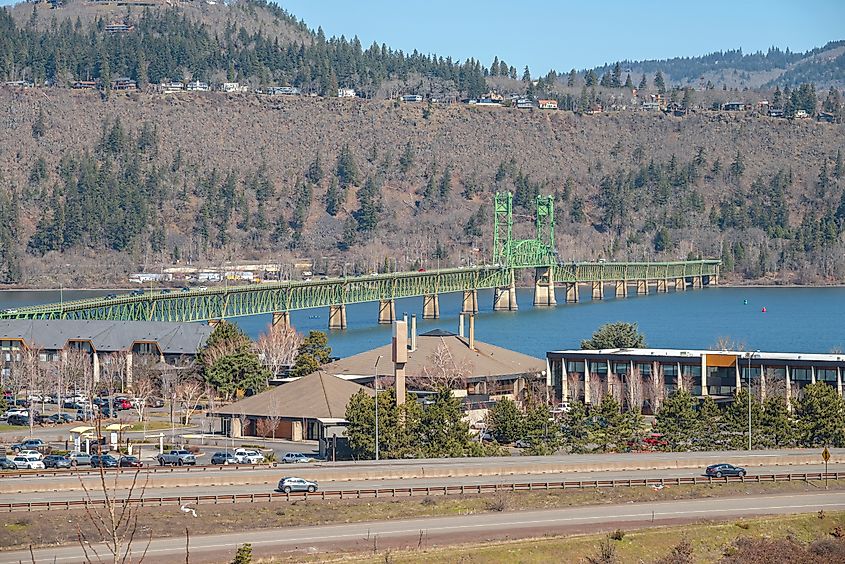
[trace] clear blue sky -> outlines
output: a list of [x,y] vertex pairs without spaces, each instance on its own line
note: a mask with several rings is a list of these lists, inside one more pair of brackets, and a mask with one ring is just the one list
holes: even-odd
[[624,59],[638,60],[700,55],[714,51],[741,48],[746,52],[764,50],[773,45],[801,52],[845,37],[845,0],[805,0],[801,2],[778,0],[712,0],[692,2],[605,1],[601,2],[521,2],[510,0],[465,1],[453,0],[276,0],[279,4],[315,29],[320,25],[327,35],[358,36],[366,48],[374,41],[407,51],[417,50],[460,59],[476,56],[487,67],[495,54],[521,70],[527,63],[534,74],[547,72],[551,68],[561,71],[591,67]]

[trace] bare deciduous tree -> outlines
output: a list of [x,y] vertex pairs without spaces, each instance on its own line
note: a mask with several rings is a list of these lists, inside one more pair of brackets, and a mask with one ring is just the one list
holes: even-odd
[[651,372],[646,389],[646,395],[651,407],[652,413],[656,414],[662,405],[665,398],[665,373],[662,364],[656,361],[651,364]]
[[590,400],[593,405],[597,405],[601,403],[606,393],[605,385],[598,373],[590,373]]
[[643,388],[643,380],[642,371],[636,365],[625,378],[625,400],[627,409],[631,411],[640,411],[642,407],[644,395]]
[[716,342],[712,350],[725,351],[746,351],[746,344],[743,342],[734,340],[734,339],[728,336],[717,336]]
[[292,327],[279,324],[269,327],[267,332],[261,335],[255,345],[260,360],[269,370],[274,377],[282,373],[285,368],[293,364],[303,338]]
[[584,396],[584,385],[583,376],[578,374],[569,373],[567,374],[568,386],[568,398],[563,398],[564,401],[578,401]]
[[465,389],[468,377],[472,374],[472,366],[466,363],[456,361],[446,345],[441,343],[428,358],[421,374],[408,376],[408,384],[420,389],[433,390],[444,386],[450,389]]
[[189,424],[191,416],[199,410],[198,405],[205,395],[205,386],[198,380],[192,377],[178,383],[175,388],[175,399],[179,402],[182,415],[182,420],[185,425]]

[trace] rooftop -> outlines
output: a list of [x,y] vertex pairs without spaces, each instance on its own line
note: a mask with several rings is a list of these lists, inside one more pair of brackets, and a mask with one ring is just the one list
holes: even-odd
[[826,362],[845,362],[845,353],[820,354],[816,353],[747,351],[710,350],[702,349],[607,349],[593,350],[577,349],[550,351],[549,355],[571,356],[576,355],[586,358],[596,356],[655,357],[678,358],[700,358],[705,355],[712,355],[733,356],[744,359],[751,358],[755,360]]

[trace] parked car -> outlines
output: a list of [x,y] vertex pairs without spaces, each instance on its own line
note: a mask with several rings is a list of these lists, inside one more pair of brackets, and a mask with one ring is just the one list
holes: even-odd
[[17,425],[23,427],[29,427],[29,415],[10,415],[8,419],[6,419],[6,423],[10,425]]
[[26,449],[36,450],[45,446],[46,446],[42,439],[34,438],[30,438],[19,443],[11,445],[12,451],[16,453]]
[[531,442],[525,439],[518,439],[513,445],[517,448],[523,449],[530,448],[531,446]]
[[16,470],[17,466],[13,460],[6,458],[0,458],[0,470]]
[[115,411],[132,409],[134,407],[129,400],[124,398],[115,399],[113,403]]
[[87,453],[79,451],[71,451],[67,456],[70,460],[72,466],[85,465],[91,465],[91,455]]
[[51,415],[47,418],[47,422],[53,424],[61,424],[70,423],[76,420],[70,414],[64,413],[59,413]]
[[30,420],[28,416],[20,415],[12,415],[8,417],[7,422],[9,425],[20,426],[30,426]]
[[725,463],[721,463],[708,466],[705,471],[706,476],[714,476],[718,478],[725,476],[746,476],[746,471],[744,468]]
[[571,408],[569,402],[561,402],[554,406],[551,411],[554,414],[564,414],[569,412]]
[[114,468],[118,467],[118,460],[112,456],[108,454],[103,454],[101,455],[95,455],[91,456],[90,460],[90,464],[92,468],[97,467],[110,468]]
[[256,450],[252,449],[238,449],[233,453],[238,463],[243,464],[259,464],[265,461],[263,454]]
[[310,493],[316,492],[318,488],[317,482],[305,480],[305,479],[294,477],[284,477],[279,481],[278,490],[285,493],[289,493],[297,491],[306,491]]
[[11,408],[2,414],[2,418],[7,420],[13,416],[28,417],[30,412],[24,408]]
[[136,456],[124,455],[119,458],[118,463],[118,467],[142,467],[143,463]]
[[19,450],[17,454],[21,456],[26,456],[35,458],[39,460],[42,460],[44,456],[42,453],[37,450],[31,449],[27,449],[23,450]]
[[67,456],[59,455],[49,455],[44,457],[42,461],[44,464],[45,468],[69,468],[72,466],[71,461]]
[[211,464],[237,464],[238,460],[234,454],[226,452],[217,452],[212,455],[211,460]]
[[21,455],[13,457],[13,461],[17,469],[45,469],[45,465],[40,459],[30,456],[24,456]]
[[161,453],[156,459],[161,466],[168,465],[175,465],[179,466],[186,465],[196,465],[196,458],[193,454],[186,450],[172,450],[168,453]]
[[301,453],[293,452],[289,452],[284,455],[282,459],[284,463],[307,463],[314,462],[315,459],[307,456]]

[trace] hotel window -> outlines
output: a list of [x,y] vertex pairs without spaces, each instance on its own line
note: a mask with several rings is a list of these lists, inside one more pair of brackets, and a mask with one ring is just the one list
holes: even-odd
[[816,371],[817,381],[824,381],[830,383],[835,384],[837,380],[837,371],[834,369],[819,369]]
[[644,363],[640,363],[636,365],[642,376],[650,376],[651,374],[651,368],[652,368],[651,364]]
[[806,368],[795,368],[791,370],[791,379],[794,381],[803,381],[810,382],[812,379],[812,373],[810,369]]
[[663,364],[662,366],[664,377],[677,377],[677,364]]
[[627,374],[629,367],[629,363],[623,362],[617,362],[613,364],[613,372],[620,375]]
[[584,362],[578,361],[567,361],[567,373],[584,373]]
[[607,374],[607,362],[590,362],[590,372],[597,374]]

